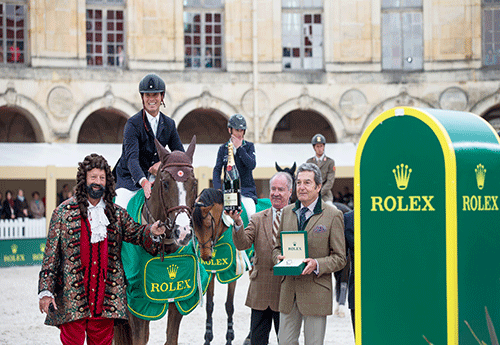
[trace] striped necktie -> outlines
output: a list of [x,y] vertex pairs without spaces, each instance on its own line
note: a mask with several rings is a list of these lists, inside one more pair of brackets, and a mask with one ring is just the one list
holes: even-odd
[[276,210],[276,216],[273,223],[273,244],[276,245],[278,236],[278,227],[279,229],[280,220],[281,210]]

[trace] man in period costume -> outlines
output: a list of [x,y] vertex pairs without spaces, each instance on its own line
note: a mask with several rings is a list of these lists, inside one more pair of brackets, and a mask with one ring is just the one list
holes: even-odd
[[324,152],[325,150],[326,138],[321,134],[317,134],[313,136],[311,142],[315,152],[315,156],[310,158],[305,162],[310,163],[314,163],[320,168],[321,172],[322,179],[321,198],[323,202],[333,203],[333,197],[332,188],[334,183],[335,177],[335,163],[333,159],[326,156]]
[[[286,206],[283,210],[282,218],[279,227],[279,231],[307,231],[308,253],[309,257],[304,259],[306,265],[301,275],[297,276],[284,276],[281,282],[279,309],[280,315],[279,344],[297,345],[302,322],[304,322],[304,333],[305,345],[316,345],[323,344],[326,327],[326,316],[332,314],[332,273],[343,268],[346,263],[345,255],[344,222],[343,214],[334,206],[322,202],[320,197],[321,183],[321,172],[316,164],[310,163],[305,163],[298,167],[296,182],[296,188],[298,200],[294,205]],[[281,241],[278,241],[272,253],[275,265],[284,258],[281,254]]]
[[158,237],[165,232],[165,228],[155,224],[142,226],[134,222],[126,211],[112,202],[114,195],[114,180],[108,163],[101,155],[91,154],[78,164],[76,195],[61,203],[52,214],[44,257],[39,279],[39,305],[41,313],[47,313],[46,324],[57,326],[62,330],[60,337],[63,344],[84,344],[85,338],[88,344],[112,344],[114,320],[127,319],[126,287],[124,271],[120,253],[123,241],[141,245],[152,255],[156,255],[159,247]]
[[279,298],[281,277],[273,275],[272,251],[275,246],[282,209],[288,204],[292,191],[292,179],[289,173],[283,172],[277,172],[270,180],[270,198],[272,207],[257,213],[253,215],[246,229],[241,229],[243,222],[239,213],[232,212],[231,215],[235,222],[233,229],[233,241],[237,249],[244,250],[254,245],[255,252],[253,269],[250,276],[250,283],[246,301],[246,305],[251,308],[251,345],[267,345],[273,320],[277,335],[279,328]]
[[122,154],[116,166],[116,204],[126,209],[131,198],[142,188],[146,198],[150,198],[152,185],[160,163],[154,140],[156,138],[164,147],[168,147],[172,151],[177,150],[185,152],[177,131],[175,121],[160,112],[160,106],[163,102],[166,88],[164,81],[157,74],[148,74],[139,82],[139,91],[143,105],[143,109],[127,120],[124,131]]

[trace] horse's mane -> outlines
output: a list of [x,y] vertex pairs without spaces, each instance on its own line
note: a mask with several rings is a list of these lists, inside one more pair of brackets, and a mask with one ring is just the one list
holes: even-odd
[[197,202],[195,203],[192,217],[194,224],[198,227],[202,227],[203,223],[203,216],[201,211],[201,207],[206,207],[211,206],[215,203],[219,204],[223,204],[223,194],[221,190],[212,188],[205,188],[200,194]]

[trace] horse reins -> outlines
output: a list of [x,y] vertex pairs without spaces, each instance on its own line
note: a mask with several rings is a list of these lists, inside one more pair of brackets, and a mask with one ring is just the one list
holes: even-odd
[[[202,217],[203,221],[209,214],[211,218],[211,229],[212,233],[210,238],[206,241],[202,243],[200,243],[200,248],[207,248],[205,247],[210,241],[211,243],[212,248],[216,240],[215,235],[216,237],[215,224],[215,220],[210,210],[207,215],[204,217]],[[207,206],[201,203],[197,203],[196,202],[195,207],[199,207],[201,206],[205,207]]]
[[[163,245],[160,250],[161,260],[164,261],[165,245],[171,245],[175,243],[174,237],[174,233],[173,229],[175,224],[176,218],[182,213],[186,213],[190,221],[192,221],[192,211],[191,207],[184,205],[180,205],[169,208],[167,208],[163,195],[164,187],[160,177],[159,183],[160,193],[160,205],[161,209],[165,212],[165,222],[160,221],[159,226],[165,226],[166,229],[170,231],[170,235],[168,238],[163,236]],[[192,168],[192,165],[189,163],[169,163],[162,166],[161,172],[165,171],[167,167],[172,166],[186,166]],[[153,223],[157,221],[152,214],[150,210],[146,199],[145,201],[145,208],[147,212],[149,217],[153,220]],[[169,213],[176,212],[172,221],[169,217]],[[176,180],[174,176],[171,174],[174,180]]]

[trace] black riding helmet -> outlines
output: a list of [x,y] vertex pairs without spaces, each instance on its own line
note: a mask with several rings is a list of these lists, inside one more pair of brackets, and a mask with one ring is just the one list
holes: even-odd
[[151,73],[153,74],[148,74],[142,78],[142,79],[139,84],[139,91],[141,94],[146,93],[164,93],[165,91],[165,82],[157,74]]
[[246,122],[245,118],[240,114],[233,114],[229,119],[227,127],[230,128],[241,130],[245,130],[247,129]]

